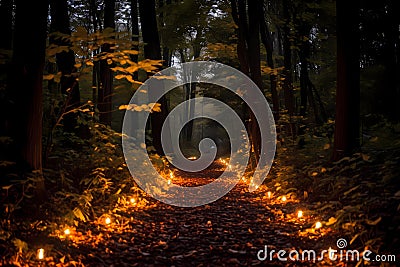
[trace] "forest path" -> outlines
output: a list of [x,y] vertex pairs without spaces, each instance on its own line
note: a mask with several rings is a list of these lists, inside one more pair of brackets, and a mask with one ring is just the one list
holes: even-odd
[[[310,249],[316,249],[318,258],[321,250],[336,246],[336,239],[333,233],[328,234],[329,230],[323,228],[316,230],[312,229],[317,219],[304,214],[303,218],[297,218],[297,211],[306,207],[295,199],[289,199],[285,202],[275,196],[268,197],[268,189],[263,184],[255,193],[248,193],[247,184],[241,181],[232,191],[222,198],[208,205],[192,208],[181,208],[165,204],[151,198],[147,199],[148,203],[143,207],[134,207],[116,212],[118,216],[115,225],[104,226],[99,224],[97,228],[89,227],[91,236],[102,236],[102,241],[93,246],[79,247],[80,252],[85,251],[82,261],[90,266],[248,266],[252,265],[269,266],[283,266],[316,265],[311,262],[280,262],[276,260],[272,261],[268,258],[264,261],[260,261],[257,257],[258,251],[263,250],[267,247],[269,253],[272,249],[289,251],[293,249],[301,250]],[[183,173],[176,175],[177,179],[174,183],[190,185],[209,182],[221,173],[221,165],[213,164],[209,169],[192,177],[180,177]]]

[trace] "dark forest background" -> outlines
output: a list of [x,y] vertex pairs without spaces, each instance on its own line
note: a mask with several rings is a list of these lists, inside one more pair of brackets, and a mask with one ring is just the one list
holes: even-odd
[[[136,185],[129,174],[121,150],[121,127],[126,105],[141,83],[159,70],[181,63],[200,60],[220,62],[236,68],[249,76],[264,94],[272,109],[278,134],[276,164],[268,183],[279,184],[277,191],[300,195],[314,205],[315,213],[326,212],[336,230],[345,233],[359,246],[392,252],[398,244],[400,196],[399,176],[400,144],[400,1],[392,0],[371,1],[317,0],[91,0],[86,1],[56,0],[0,0],[0,182],[1,186],[0,251],[4,261],[28,249],[29,239],[22,233],[31,231],[42,238],[43,232],[38,225],[51,229],[65,223],[77,226],[98,219],[113,202],[144,194]],[[235,109],[246,123],[253,148],[247,172],[252,173],[260,152],[260,139],[256,120],[237,98],[224,89],[189,83],[164,96],[154,108],[148,127],[148,150],[155,166],[168,177],[170,168],[162,150],[160,133],[162,124],[169,112],[180,102],[202,96],[223,99]],[[211,121],[195,120],[183,129],[181,140],[185,155],[198,155],[197,144],[204,137],[219,137],[220,155],[225,155],[226,134]],[[193,112],[193,107],[186,107],[188,116]]]

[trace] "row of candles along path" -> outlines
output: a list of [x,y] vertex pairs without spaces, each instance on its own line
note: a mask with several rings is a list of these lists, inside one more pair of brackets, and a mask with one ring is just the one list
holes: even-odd
[[[44,248],[41,248],[37,250],[37,259],[40,260],[44,260],[45,258],[45,252]],[[106,216],[104,219],[104,223],[106,226],[110,226],[112,223],[112,219],[110,216]],[[67,237],[73,234],[70,228],[65,228],[64,231],[64,235]],[[321,228],[322,228],[322,223],[319,221],[317,221],[314,225],[313,229],[317,230]],[[302,210],[298,210],[297,213],[297,218],[301,219],[304,217],[304,213]],[[131,199],[130,197],[130,203],[133,203],[131,204],[136,205],[136,199],[132,197]],[[287,199],[284,195],[282,198],[281,196],[281,201],[285,203]],[[268,192],[268,197],[271,198],[272,193],[270,192]],[[210,221],[207,223],[210,224]]]
[[[41,260],[45,259],[45,251],[43,248],[39,248],[37,252],[37,260]],[[111,225],[112,221],[111,217],[107,216],[106,218],[105,216],[104,223],[107,225]],[[169,186],[171,184],[171,180],[174,179],[174,175],[172,171],[170,171],[169,174],[169,178],[167,182]],[[319,229],[322,227],[322,223],[318,220],[314,225],[314,229]],[[219,159],[219,161],[225,165],[229,168],[231,168],[230,167],[229,163],[225,160],[223,159]],[[303,218],[303,211],[298,209],[297,214],[297,218]],[[65,236],[69,236],[72,234],[70,229],[66,228],[64,231]],[[131,204],[136,205],[137,203],[135,198],[131,197],[129,201]],[[273,195],[271,191],[267,191],[267,196],[270,200],[271,199]],[[283,203],[287,201],[286,195],[279,198]],[[188,159],[193,160],[198,159],[195,157],[191,157]]]

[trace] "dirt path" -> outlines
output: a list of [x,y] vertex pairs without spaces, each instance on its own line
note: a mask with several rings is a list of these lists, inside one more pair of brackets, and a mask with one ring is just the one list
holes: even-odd
[[[145,207],[133,207],[132,209],[117,211],[118,216],[114,225],[107,226],[97,225],[97,227],[89,226],[83,231],[87,238],[102,239],[94,245],[80,245],[75,249],[83,255],[82,262],[90,266],[248,266],[255,265],[266,266],[303,265],[299,262],[280,262],[276,260],[272,262],[268,258],[264,261],[260,261],[257,257],[258,251],[263,249],[267,246],[268,250],[313,249],[318,251],[335,245],[336,239],[333,233],[323,229],[304,234],[307,228],[312,228],[316,219],[306,215],[301,219],[297,219],[297,211],[305,206],[296,199],[289,199],[284,203],[276,196],[268,197],[268,189],[263,185],[254,193],[248,193],[246,185],[242,180],[229,194],[217,201],[205,206],[194,208],[180,208],[167,205],[149,198]],[[182,177],[180,181],[187,185],[191,185],[210,181],[210,177],[216,177],[221,170],[219,165],[215,165],[202,174],[206,177]]]

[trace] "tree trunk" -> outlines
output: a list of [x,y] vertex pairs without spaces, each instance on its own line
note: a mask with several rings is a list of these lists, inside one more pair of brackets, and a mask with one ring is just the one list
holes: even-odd
[[283,82],[283,88],[284,94],[285,106],[288,111],[290,119],[294,114],[294,98],[293,94],[292,75],[292,55],[290,37],[290,22],[291,22],[289,10],[289,5],[288,0],[283,0],[283,16],[285,20],[285,25],[283,28],[283,44],[284,66],[284,72],[283,72],[285,80]]
[[[12,50],[12,24],[13,4],[13,0],[2,0],[0,4],[0,32],[2,33],[2,37],[0,39],[0,50]],[[6,133],[7,121],[7,117],[9,101],[6,97],[0,96],[0,135],[5,135]],[[7,73],[9,69],[9,61],[5,63],[0,64],[0,73]],[[5,81],[0,81],[0,87],[3,88]],[[0,51],[0,56],[3,57],[3,53]],[[4,58],[8,58],[5,56],[4,54]]]
[[[140,51],[139,50],[139,25],[138,16],[139,18],[138,9],[138,0],[131,0],[131,12],[132,40],[134,44],[133,43],[132,50]],[[136,63],[138,62],[138,55],[131,55],[131,60]],[[134,72],[133,74],[133,78],[134,80],[138,80],[138,72]]]
[[[95,108],[97,108],[97,93],[99,86],[98,82],[99,68],[99,62],[95,61],[93,66],[92,69],[92,100],[94,104]],[[89,14],[93,28],[93,33],[94,33],[98,30],[97,19],[96,12],[97,14],[97,9],[96,5],[95,0],[89,0]],[[96,50],[94,51],[93,52],[93,57],[97,56],[98,51]]]
[[336,105],[335,136],[334,137],[333,160],[338,160],[344,156],[349,155],[359,148],[360,142],[360,121],[359,117],[360,113],[360,94],[359,63],[360,46],[359,31],[359,6],[357,1],[353,1],[337,0],[336,4],[337,10],[337,82]]
[[[113,82],[113,74],[109,64],[108,64],[107,60],[102,60],[100,63],[100,74],[101,84],[98,91],[98,105],[100,122],[106,125],[111,125],[112,115],[112,104]],[[104,13],[104,28],[110,28],[115,30],[115,0],[105,0]],[[102,53],[108,53],[113,52],[111,48],[112,44],[108,43],[102,44]]]
[[[12,68],[10,75],[8,90],[10,98],[14,104],[10,111],[10,127],[11,135],[14,139],[15,145],[14,151],[17,161],[21,164],[21,168],[31,170],[42,172],[42,123],[43,101],[42,87],[45,52],[47,27],[48,2],[44,1],[16,0],[16,13]],[[45,196],[44,180],[40,179],[36,185],[37,197],[39,201],[43,200]]]
[[[56,55],[57,65],[58,69],[62,74],[60,82],[61,93],[67,95],[65,106],[66,106],[65,110],[66,112],[78,107],[80,104],[80,95],[79,84],[74,74],[77,71],[75,67],[75,56],[74,51],[70,50],[67,52],[61,52]],[[62,34],[71,35],[68,11],[68,4],[66,0],[50,0],[51,16],[51,20],[50,31],[54,33],[58,32]],[[64,130],[68,132],[75,132],[77,124],[76,114],[70,113],[63,117],[63,122]],[[62,38],[53,36],[50,40],[50,42],[59,46],[71,46],[71,42]]]
[[[266,56],[267,66],[273,70],[274,69],[273,52],[273,41],[267,23],[265,19],[265,12],[264,8],[260,9],[261,13],[262,11],[260,29],[262,42],[266,50]],[[274,118],[276,122],[279,120],[279,99],[277,89],[277,76],[271,73],[270,76],[270,82],[272,99],[273,109]]]
[[[171,56],[169,48],[165,44],[165,43],[161,38],[162,50],[163,68],[165,68],[170,67],[171,63]],[[165,16],[164,12],[160,12],[159,17],[160,27],[163,28],[165,27]],[[166,0],[164,4],[164,0],[159,0],[158,3],[158,5],[160,9],[164,7],[165,5],[169,5],[171,4],[171,0]]]
[[[262,8],[262,0],[257,0],[245,1],[231,0],[232,16],[234,21],[238,27],[237,29],[238,39],[237,52],[240,63],[240,68],[243,73],[249,76],[258,87],[262,90],[261,68],[260,61],[260,31],[261,15],[260,8]],[[261,138],[257,120],[251,110],[246,105],[245,113],[249,114],[249,122],[247,126],[249,134],[250,141],[254,155],[255,162],[249,162],[252,166],[256,165],[260,155],[261,145]]]
[[249,76],[250,76],[248,59],[247,52],[247,18],[245,1],[231,0],[232,17],[234,21],[237,26],[236,32],[238,37],[237,52],[238,57],[240,65],[240,71]]
[[[161,60],[161,54],[160,41],[158,31],[155,8],[155,0],[139,0],[139,12],[141,21],[141,25],[143,41],[145,43],[144,50],[145,59]],[[150,116],[152,131],[153,145],[159,155],[164,155],[164,151],[162,147],[161,136],[162,127],[168,113],[167,101],[164,95],[158,102],[161,106],[161,112],[153,112]],[[151,91],[149,97],[151,100],[152,98]]]
[[[250,72],[250,77],[260,90],[263,88],[262,83],[261,75],[260,54],[260,24],[261,20],[260,15],[260,8],[262,8],[262,0],[249,0],[248,3],[248,16],[249,20],[248,35],[248,53]],[[252,145],[255,155],[256,162],[258,162],[259,157],[261,152],[261,137],[260,132],[257,121],[253,113],[249,109],[250,117],[250,122],[249,126],[250,134]]]

